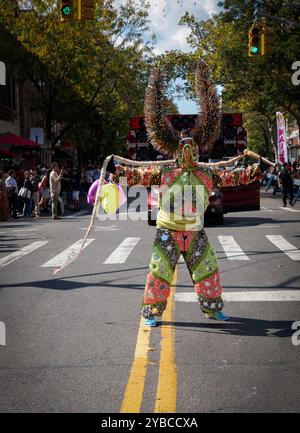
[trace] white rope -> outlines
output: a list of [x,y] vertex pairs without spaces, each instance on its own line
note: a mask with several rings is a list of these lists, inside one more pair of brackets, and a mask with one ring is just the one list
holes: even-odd
[[[65,268],[71,263],[77,259],[83,249],[87,239],[95,223],[101,202],[101,198],[102,190],[104,184],[106,172],[108,164],[112,157],[116,158],[119,162],[129,165],[137,167],[144,167],[155,166],[159,167],[167,165],[176,163],[175,159],[171,160],[157,161],[135,161],[121,157],[117,155],[109,155],[104,161],[101,169],[101,173],[99,181],[97,188],[96,196],[92,214],[90,224],[83,239],[82,243],[78,252],[71,260],[63,265],[59,268],[55,270],[53,274],[55,275]],[[207,163],[201,162],[195,164],[199,167],[211,167],[228,166],[241,159],[245,157],[245,156],[249,156],[255,159],[259,159],[261,157],[259,155],[253,152],[246,150],[244,154],[227,161],[221,161],[217,163]],[[269,165],[275,165],[275,164],[264,158],[261,159]]]
[[83,249],[87,239],[93,227],[96,220],[100,205],[101,201],[101,197],[102,189],[104,184],[107,167],[108,164],[112,156],[112,155],[106,158],[103,163],[101,170],[100,178],[98,183],[95,202],[89,226],[82,241],[80,248],[77,254],[69,261],[54,271],[53,275],[55,275],[61,271],[71,263],[77,259]]

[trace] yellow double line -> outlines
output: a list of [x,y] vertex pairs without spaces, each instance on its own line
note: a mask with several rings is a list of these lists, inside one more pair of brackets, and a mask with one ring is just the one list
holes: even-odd
[[[177,267],[172,280],[170,295],[167,306],[162,317],[162,321],[167,323],[161,327],[161,347],[159,373],[157,388],[157,393],[154,408],[154,413],[176,413],[176,407],[177,375],[176,369],[174,346],[174,328],[173,324],[174,312],[174,296],[177,279]],[[145,327],[143,317],[140,323],[136,346],[135,353],[120,412],[123,413],[136,413],[140,412],[143,397],[148,361],[148,357],[151,328]]]

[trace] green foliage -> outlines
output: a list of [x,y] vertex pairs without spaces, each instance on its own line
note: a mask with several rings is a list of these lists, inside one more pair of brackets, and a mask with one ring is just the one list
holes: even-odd
[[[261,124],[256,121],[260,115],[274,123],[276,111],[281,111],[294,117],[300,127],[300,86],[292,85],[292,63],[299,60],[300,46],[300,9],[294,6],[292,0],[283,3],[277,0],[271,0],[262,2],[260,23],[266,26],[267,32],[267,54],[262,57],[248,57],[248,31],[253,22],[254,0],[246,2],[242,0],[226,0],[219,3],[222,8],[221,12],[206,21],[200,21],[187,13],[181,18],[181,24],[189,26],[192,31],[188,41],[199,57],[204,58],[212,68],[214,80],[223,86],[223,104],[231,106],[248,113],[248,118],[252,116],[252,121],[248,126],[252,129],[249,135],[250,144],[253,148],[268,151],[267,147],[262,148],[264,130]],[[258,126],[253,129],[255,122]]]
[[115,10],[112,0],[96,0],[96,19],[92,21],[82,21],[60,22],[58,4],[57,0],[46,0],[18,1],[19,7],[14,2],[8,2],[0,0],[0,23],[3,27],[6,41],[2,56],[9,69],[16,72],[20,78],[29,79],[34,87],[34,95],[30,102],[34,109],[43,113],[44,123],[47,137],[53,144],[65,137],[75,138],[82,148],[86,148],[95,153],[116,150],[122,143],[120,137],[124,137],[128,129],[128,121],[130,117],[142,113],[144,96],[148,73],[147,59],[151,53],[151,45],[143,43],[143,35],[147,27],[147,2],[142,2],[141,8],[135,9],[130,3]]

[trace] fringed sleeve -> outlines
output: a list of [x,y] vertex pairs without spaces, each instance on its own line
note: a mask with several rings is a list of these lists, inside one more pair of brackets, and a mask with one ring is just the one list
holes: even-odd
[[122,184],[126,183],[128,187],[136,185],[142,185],[146,187],[150,187],[153,185],[160,185],[161,177],[161,167],[131,167],[119,165],[116,165],[116,171],[113,177],[113,182],[118,184]]

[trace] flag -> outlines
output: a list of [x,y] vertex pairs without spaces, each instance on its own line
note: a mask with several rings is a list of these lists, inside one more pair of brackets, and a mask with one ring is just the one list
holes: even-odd
[[286,127],[285,123],[285,119],[282,113],[280,112],[276,112],[277,134],[277,139],[278,159],[279,163],[284,164],[282,163],[288,162],[287,147]]

